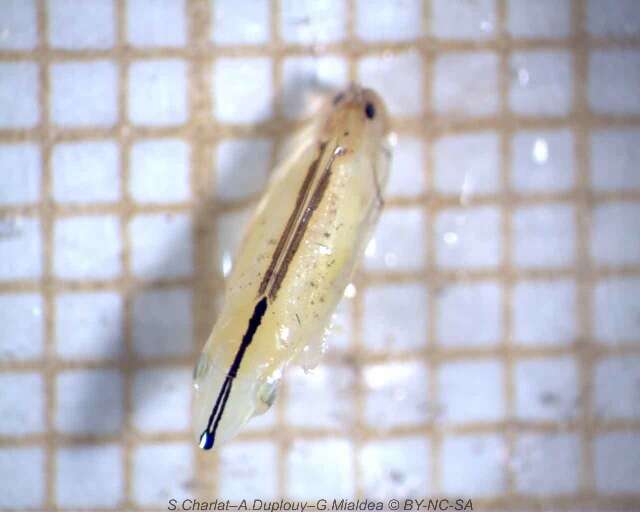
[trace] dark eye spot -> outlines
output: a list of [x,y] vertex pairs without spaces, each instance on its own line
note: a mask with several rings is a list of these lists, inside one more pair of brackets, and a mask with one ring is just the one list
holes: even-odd
[[373,104],[369,102],[365,106],[365,113],[367,117],[367,118],[372,119],[375,117],[375,108]]
[[340,93],[336,95],[333,100],[333,104],[336,105],[344,98],[344,93]]

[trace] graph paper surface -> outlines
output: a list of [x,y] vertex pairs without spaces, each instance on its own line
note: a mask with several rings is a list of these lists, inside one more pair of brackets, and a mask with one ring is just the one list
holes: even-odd
[[[0,510],[166,510],[169,499],[384,498],[443,496],[470,498],[482,510],[640,510],[640,3],[634,0],[301,0],[0,0]],[[315,372],[288,371],[272,411],[252,421],[237,440],[210,454],[199,451],[191,435],[191,368],[213,324],[241,230],[282,148],[281,140],[315,111],[319,89],[340,88],[353,80],[372,87],[385,98],[398,139],[385,211],[360,271],[339,307],[325,360]]]

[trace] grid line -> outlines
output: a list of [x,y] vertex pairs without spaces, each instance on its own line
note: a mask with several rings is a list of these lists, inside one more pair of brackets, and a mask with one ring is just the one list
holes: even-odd
[[[436,237],[433,222],[437,213],[437,204],[434,197],[427,201],[423,201],[425,214],[427,221],[425,225],[426,234],[425,241],[426,269],[424,278],[429,293],[427,314],[430,320],[428,324],[427,345],[430,349],[429,353],[426,357],[429,369],[428,396],[431,404],[438,404],[438,359],[436,355],[438,348],[437,342],[436,321],[438,317],[437,305],[435,299],[435,288],[439,285],[440,279],[436,263],[436,252],[435,247]],[[434,64],[436,53],[433,48],[426,48],[421,52],[424,75],[424,88],[423,93],[424,111],[422,124],[426,127],[433,121],[433,115],[429,100],[432,96],[434,76]],[[429,469],[431,478],[431,492],[441,492],[441,476],[439,460],[441,455],[442,437],[443,431],[436,421],[436,427],[429,438],[431,442],[431,453]],[[422,138],[424,161],[423,173],[428,194],[435,190],[434,139],[433,135],[427,135]],[[424,10],[423,17],[424,28],[425,32],[429,32],[431,28],[430,24],[433,8],[431,0],[423,3]],[[438,414],[437,405],[432,405],[432,413],[434,417]]]
[[[587,92],[589,53],[595,49],[639,49],[640,37],[594,37],[586,32],[586,0],[571,0],[572,36],[557,40],[521,40],[507,34],[508,0],[498,0],[495,37],[486,41],[458,41],[425,36],[406,42],[366,42],[356,34],[357,2],[347,0],[345,41],[320,45],[290,44],[281,38],[281,0],[270,2],[270,42],[264,45],[221,45],[210,42],[213,17],[208,0],[187,0],[187,43],[184,48],[161,47],[144,49],[130,47],[126,37],[126,0],[115,0],[116,40],[112,50],[60,50],[49,46],[47,0],[37,0],[38,44],[34,51],[0,51],[0,62],[35,61],[39,68],[41,121],[35,129],[0,129],[0,142],[39,142],[43,153],[40,201],[33,205],[0,206],[0,218],[28,216],[40,219],[43,244],[43,277],[0,282],[0,293],[42,292],[46,350],[42,358],[31,361],[0,361],[0,372],[41,372],[46,380],[46,432],[21,436],[0,435],[0,446],[44,446],[46,459],[46,510],[58,510],[56,454],[58,449],[88,444],[119,444],[123,449],[124,509],[135,511],[162,509],[138,505],[133,495],[133,452],[139,445],[192,441],[189,432],[146,433],[132,423],[134,374],[138,369],[190,367],[209,331],[216,308],[212,297],[223,288],[224,278],[212,256],[219,249],[215,231],[222,215],[243,210],[255,203],[256,195],[237,201],[211,201],[217,145],[222,138],[262,136],[274,141],[273,164],[283,136],[303,123],[286,119],[283,110],[283,60],[295,56],[346,56],[350,81],[359,79],[358,59],[383,54],[391,56],[417,49],[423,67],[422,110],[418,115],[392,116],[392,123],[399,136],[418,136],[425,156],[421,170],[427,191],[411,198],[391,196],[385,204],[391,209],[420,208],[426,219],[424,230],[426,264],[416,271],[386,272],[360,271],[354,280],[358,290],[351,313],[351,347],[344,353],[328,353],[325,362],[336,365],[352,360],[356,379],[352,390],[356,405],[355,419],[351,428],[299,428],[288,424],[286,414],[287,379],[283,379],[274,428],[239,434],[240,441],[275,439],[277,448],[277,493],[282,496],[289,494],[289,456],[293,439],[312,441],[347,437],[351,440],[355,495],[367,496],[359,459],[365,443],[413,435],[431,442],[429,470],[433,492],[443,492],[443,439],[448,436],[498,433],[505,437],[509,461],[515,456],[517,437],[522,433],[572,433],[579,436],[582,461],[579,490],[575,495],[534,498],[518,492],[514,467],[505,463],[506,492],[475,501],[476,506],[529,510],[547,506],[569,511],[581,506],[635,510],[640,503],[638,495],[601,496],[597,493],[593,447],[597,435],[608,432],[640,431],[640,419],[608,420],[595,418],[593,372],[597,362],[607,356],[640,355],[640,342],[612,346],[595,340],[592,305],[596,282],[612,277],[640,277],[640,265],[598,265],[590,255],[590,217],[596,205],[624,201],[640,203],[640,190],[605,192],[592,190],[589,170],[591,165],[589,135],[598,128],[640,127],[640,116],[599,115],[591,111]],[[124,298],[124,356],[111,360],[64,361],[56,357],[56,295],[64,291],[116,291]],[[53,63],[114,59],[118,70],[118,119],[114,127],[70,129],[56,126],[50,118],[50,70]],[[72,435],[56,432],[56,375],[77,369],[114,369],[123,372],[125,423],[122,434]],[[423,360],[429,368],[428,396],[434,410],[428,423],[380,432],[366,424],[361,374],[366,365]],[[113,139],[120,143],[120,201],[114,204],[58,204],[53,200],[51,155],[55,143]],[[120,220],[122,275],[110,280],[73,280],[56,277],[53,265],[55,221],[81,215],[115,215]],[[435,61],[439,55],[484,50],[496,53],[499,59],[499,112],[486,118],[456,119],[436,114],[433,104]],[[540,281],[570,278],[578,287],[578,342],[565,346],[521,346],[514,342],[514,286],[522,280]],[[514,51],[568,50],[574,58],[573,111],[560,117],[535,117],[515,115],[509,108],[510,58]],[[426,347],[418,350],[369,352],[364,331],[364,294],[372,285],[420,283],[428,288]],[[505,419],[501,421],[476,421],[458,425],[439,421],[437,408],[441,394],[437,375],[444,363],[469,359],[495,360],[504,364]],[[469,204],[461,204],[458,196],[436,192],[434,146],[443,136],[489,130],[499,134],[500,192],[474,196]],[[194,295],[192,314],[194,346],[190,354],[145,360],[136,355],[133,345],[133,297],[141,291],[187,287]],[[539,359],[552,356],[570,356],[579,362],[580,416],[567,422],[519,420],[516,413],[514,365],[518,361]],[[470,284],[489,280],[500,284],[503,292],[501,341],[497,346],[450,348],[439,342],[439,290],[454,283]],[[188,123],[174,127],[139,127],[129,121],[128,100],[130,63],[161,58],[180,58],[188,62]],[[191,214],[195,269],[190,277],[143,279],[133,273],[130,222],[135,215],[147,213]],[[565,192],[518,193],[511,184],[513,136],[517,131],[567,128],[575,135],[576,185]],[[502,240],[501,262],[497,267],[468,270],[448,269],[437,264],[435,218],[445,209],[496,206],[502,213],[500,229]],[[212,100],[216,60],[227,57],[268,57],[273,67],[274,117],[249,127],[218,121]],[[575,206],[576,236],[575,267],[522,269],[513,262],[513,212],[520,207],[557,205]],[[176,203],[138,203],[130,193],[130,148],[144,138],[178,138],[190,142],[190,200]],[[208,498],[219,495],[222,470],[220,455],[205,454],[193,445],[194,490]],[[433,0],[422,1],[422,33],[432,33]]]
[[[47,50],[47,10],[44,0],[39,0],[38,7],[38,31],[40,39],[38,51],[41,55],[39,73],[41,82],[39,102],[41,107],[41,124],[44,128],[45,134],[42,141],[43,150],[43,178],[41,184],[41,195],[42,199],[40,217],[44,250],[43,255],[43,276],[42,280],[43,308],[45,347],[45,358],[50,360],[55,357],[54,332],[54,298],[49,285],[52,274],[52,258],[51,243],[53,226],[52,221],[52,206],[47,200],[51,187],[51,142],[48,135],[49,117],[48,101],[49,95],[49,84]],[[46,489],[46,503],[50,506],[55,506],[55,485],[54,476],[56,472],[55,449],[55,439],[49,436],[45,439]],[[55,373],[45,367],[44,371],[47,401],[46,419],[47,431],[52,432],[55,428],[53,411],[55,410]]]
[[[586,34],[586,0],[574,0],[572,20],[574,24],[574,31],[577,35],[578,41],[574,48],[574,59],[576,70],[576,79],[574,83],[574,92],[578,117],[584,117],[584,122],[577,122],[574,131],[576,138],[577,185],[578,191],[576,218],[578,251],[577,267],[586,269],[587,277],[578,286],[578,313],[579,335],[585,340],[593,340],[593,332],[591,322],[590,299],[593,295],[594,286],[593,275],[594,269],[589,255],[590,237],[589,231],[590,209],[590,199],[589,195],[590,185],[589,170],[590,166],[588,104],[586,85],[588,81],[588,56],[585,48],[588,42]],[[580,368],[580,385],[582,416],[581,456],[582,462],[581,487],[586,494],[594,494],[595,485],[594,462],[592,448],[595,437],[592,427],[593,418],[592,375],[594,364],[595,351],[587,346],[577,352]]]

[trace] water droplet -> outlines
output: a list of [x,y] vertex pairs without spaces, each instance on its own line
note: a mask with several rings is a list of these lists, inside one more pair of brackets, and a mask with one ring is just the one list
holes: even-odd
[[548,161],[549,153],[548,144],[546,140],[539,138],[534,142],[532,153],[532,157],[535,162],[540,165],[544,164]]
[[318,252],[323,255],[328,255],[332,253],[333,252],[330,247],[320,244],[318,246]]
[[231,270],[232,266],[232,258],[230,253],[229,252],[225,252],[222,258],[222,272],[224,277],[228,276]]
[[474,185],[474,180],[470,172],[466,172],[464,178],[461,191],[460,200],[461,204],[465,205],[468,204],[473,193]]
[[519,84],[524,87],[526,87],[529,83],[530,79],[530,75],[528,71],[524,68],[519,68],[517,72],[517,76]]
[[375,257],[376,253],[376,241],[373,237],[369,242],[365,250],[365,257],[370,258],[371,258]]
[[349,283],[345,289],[344,293],[344,297],[351,299],[355,297],[357,293],[357,291],[356,287],[353,283]]
[[484,33],[491,32],[493,29],[493,25],[490,21],[486,20],[483,20],[480,25],[480,27],[481,31],[486,32]]
[[287,342],[289,337],[290,332],[289,328],[285,326],[281,326],[279,332],[280,339],[284,342]]
[[258,400],[256,404],[256,415],[264,414],[273,404],[276,398],[277,394],[279,379],[268,379],[260,385],[257,392],[257,396]]
[[388,377],[385,373],[385,368],[381,366],[375,366],[367,369],[364,373],[364,379],[366,384],[368,388],[373,390],[383,388],[385,384],[388,380],[387,377]]
[[397,266],[397,255],[394,253],[389,252],[385,254],[384,259],[385,265],[389,268],[393,268]]
[[443,238],[446,244],[450,245],[454,245],[458,243],[459,237],[457,233],[453,232],[448,232],[444,234]]

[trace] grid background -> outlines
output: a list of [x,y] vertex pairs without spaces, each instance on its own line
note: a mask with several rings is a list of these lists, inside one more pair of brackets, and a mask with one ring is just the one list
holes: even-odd
[[[0,0],[0,324],[0,509],[165,510],[168,497],[287,497],[455,495],[469,497],[482,509],[640,509],[640,221],[639,145],[640,141],[640,4],[632,0],[492,1],[288,1]],[[212,324],[238,231],[262,187],[281,141],[307,114],[316,80],[338,86],[353,80],[374,86],[386,98],[399,140],[387,207],[362,269],[342,304],[324,364],[310,375],[289,371],[272,412],[252,422],[239,439],[213,455],[200,452],[190,435],[190,371]],[[77,173],[78,166],[93,169],[90,178]]]

